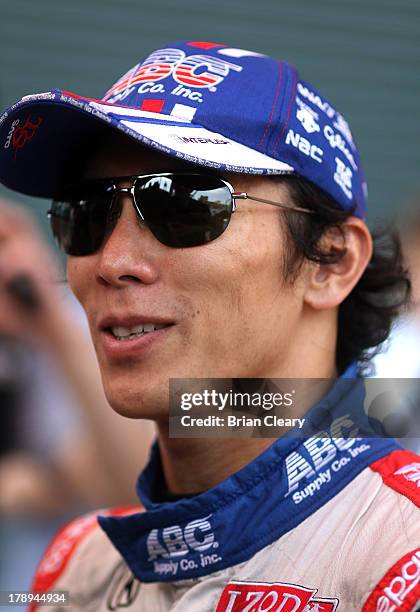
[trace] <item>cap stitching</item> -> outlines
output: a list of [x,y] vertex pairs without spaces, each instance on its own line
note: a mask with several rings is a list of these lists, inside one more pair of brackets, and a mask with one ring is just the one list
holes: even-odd
[[275,96],[270,114],[264,133],[258,145],[261,146],[267,135],[269,129],[271,125],[275,109],[277,105],[278,100],[280,91],[281,80],[282,74],[282,64],[278,61],[278,79],[277,83]]
[[296,89],[297,85],[297,78],[298,77],[294,76],[294,80],[291,98],[290,99],[286,119],[282,128],[279,134],[274,143],[273,148],[273,152],[276,151],[278,145],[281,138],[284,133],[285,130],[288,125],[290,117],[292,105],[295,98]]

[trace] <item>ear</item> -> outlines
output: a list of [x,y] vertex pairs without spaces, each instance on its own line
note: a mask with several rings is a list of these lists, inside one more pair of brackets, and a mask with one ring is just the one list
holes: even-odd
[[323,264],[315,264],[309,267],[304,299],[306,304],[317,310],[329,309],[336,307],[345,300],[360,279],[371,258],[373,250],[372,237],[365,223],[356,217],[350,217],[343,224],[341,233],[337,228],[326,233],[322,240],[322,247],[324,252],[336,252],[345,251],[337,263]]

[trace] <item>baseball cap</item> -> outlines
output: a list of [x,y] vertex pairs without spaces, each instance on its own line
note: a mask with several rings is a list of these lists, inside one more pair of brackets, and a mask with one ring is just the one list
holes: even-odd
[[367,189],[358,151],[348,125],[342,115],[312,85],[301,79],[296,69],[285,61],[279,61],[263,54],[209,42],[178,41],[155,51],[128,71],[98,100],[57,89],[43,93],[25,96],[4,112],[0,118],[0,181],[11,189],[35,196],[54,198],[75,177],[103,134],[116,129],[145,146],[200,166],[217,170],[258,175],[294,173],[309,180],[333,197],[340,206],[363,218],[366,212]]

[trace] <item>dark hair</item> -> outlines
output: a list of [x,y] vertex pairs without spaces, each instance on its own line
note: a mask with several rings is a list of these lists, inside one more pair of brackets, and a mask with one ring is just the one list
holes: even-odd
[[[380,346],[388,337],[393,321],[409,303],[411,288],[408,272],[405,266],[399,236],[395,231],[385,228],[373,233],[374,248],[372,257],[364,273],[355,287],[339,307],[338,332],[336,351],[336,364],[339,374],[356,360],[364,374],[370,373],[369,362],[373,355],[380,351]],[[284,273],[286,280],[294,280],[305,260],[325,264],[338,262],[346,252],[345,240],[342,225],[345,220],[354,213],[354,208],[349,211],[344,211],[333,198],[309,181],[295,175],[285,175],[277,178],[288,186],[292,200],[297,206],[313,210],[316,213],[312,215],[293,213],[281,216],[286,227],[287,255],[284,264]],[[321,238],[331,229],[338,231],[343,235],[343,248],[328,252],[323,249]]]

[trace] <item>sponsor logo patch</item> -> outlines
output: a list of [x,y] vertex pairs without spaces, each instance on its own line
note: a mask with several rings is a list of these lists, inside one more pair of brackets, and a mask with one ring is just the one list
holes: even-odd
[[34,94],[23,96],[20,101],[21,102],[37,101],[42,100],[51,100],[55,99],[55,94],[52,92],[45,92],[43,93]]
[[311,158],[318,163],[322,163],[323,159],[323,150],[315,145],[310,143],[307,139],[300,134],[289,128],[285,141],[286,144],[292,146],[297,149],[302,153],[307,156]]
[[[222,557],[213,550],[219,549],[219,544],[214,535],[212,526],[210,522],[211,515],[189,522],[183,527],[179,525],[174,525],[160,529],[154,529],[150,531],[147,540],[148,561],[154,563],[154,571],[160,575],[176,575],[180,572],[190,571],[202,567],[211,566],[222,561]],[[198,553],[195,559],[187,558],[189,553]]]
[[296,113],[297,118],[300,122],[307,133],[312,133],[320,131],[320,127],[318,123],[319,118],[317,113],[310,108],[310,107],[297,97],[296,98],[296,102],[299,108]]
[[40,116],[33,120],[30,115],[28,115],[22,125],[19,120],[14,121],[8,135],[4,148],[8,148],[12,146],[14,156],[14,160],[16,160],[17,152],[25,147],[26,144],[32,140],[43,121],[43,117]]
[[385,484],[406,497],[410,500],[418,507],[420,507],[420,464],[419,457],[414,453],[404,450],[397,450],[389,455],[375,462],[370,466],[372,470],[380,474]]
[[324,135],[332,149],[338,148],[345,156],[355,172],[358,168],[353,155],[347,146],[345,141],[343,137],[340,133],[335,131],[330,125],[325,125],[323,131]]
[[[303,443],[305,455],[295,450],[286,457],[285,463],[288,485],[288,489],[285,496],[292,494],[292,499],[295,504],[301,503],[305,498],[309,498],[315,495],[339,472],[353,461],[357,457],[372,448],[367,444],[357,444],[361,439],[354,436],[359,432],[349,415],[343,415],[334,420],[331,425],[329,431],[322,432],[317,436],[306,439]],[[307,486],[301,485],[309,479]]]
[[15,128],[19,125],[20,121],[21,120],[17,119],[13,121],[8,133],[4,146],[4,149],[8,149],[10,146],[12,138]]
[[[201,95],[188,89],[183,88],[182,86],[208,90],[214,92],[219,84],[227,77],[230,71],[242,72],[242,67],[238,65],[220,58],[203,54],[191,55],[187,56],[181,49],[171,48],[154,51],[143,63],[136,65],[125,74],[106,93],[103,100],[115,102],[128,96],[137,89],[138,93],[164,93],[166,90],[161,82],[170,76],[179,84],[170,94],[187,97],[197,102],[201,102]],[[145,87],[145,83],[149,82],[150,86]]]
[[416,484],[417,488],[420,488],[420,462],[415,462],[404,466],[394,472],[394,475],[401,475],[408,481]]
[[287,612],[333,612],[337,609],[339,601],[337,598],[313,598],[318,589],[309,588],[298,585],[282,583],[266,583],[231,581],[224,589],[215,612],[274,612],[278,611]]
[[343,117],[343,116],[338,113],[337,112],[337,117],[333,124],[334,127],[341,132],[352,146],[354,150],[355,149],[355,145],[353,139],[351,131],[347,122]]
[[312,104],[322,111],[331,119],[336,116],[336,111],[331,107],[329,103],[324,100],[316,93],[312,91],[302,83],[298,81],[297,88],[298,93]]
[[173,138],[180,142],[184,144],[206,144],[227,145],[232,144],[228,141],[220,138],[190,137],[183,136],[173,135]]
[[414,609],[414,605],[420,601],[420,547],[407,554],[392,567],[377,585],[363,606],[362,612],[383,612],[410,611]]
[[336,170],[334,174],[334,180],[340,187],[348,198],[352,200],[352,179],[353,173],[351,169],[339,158],[335,157],[336,166]]

